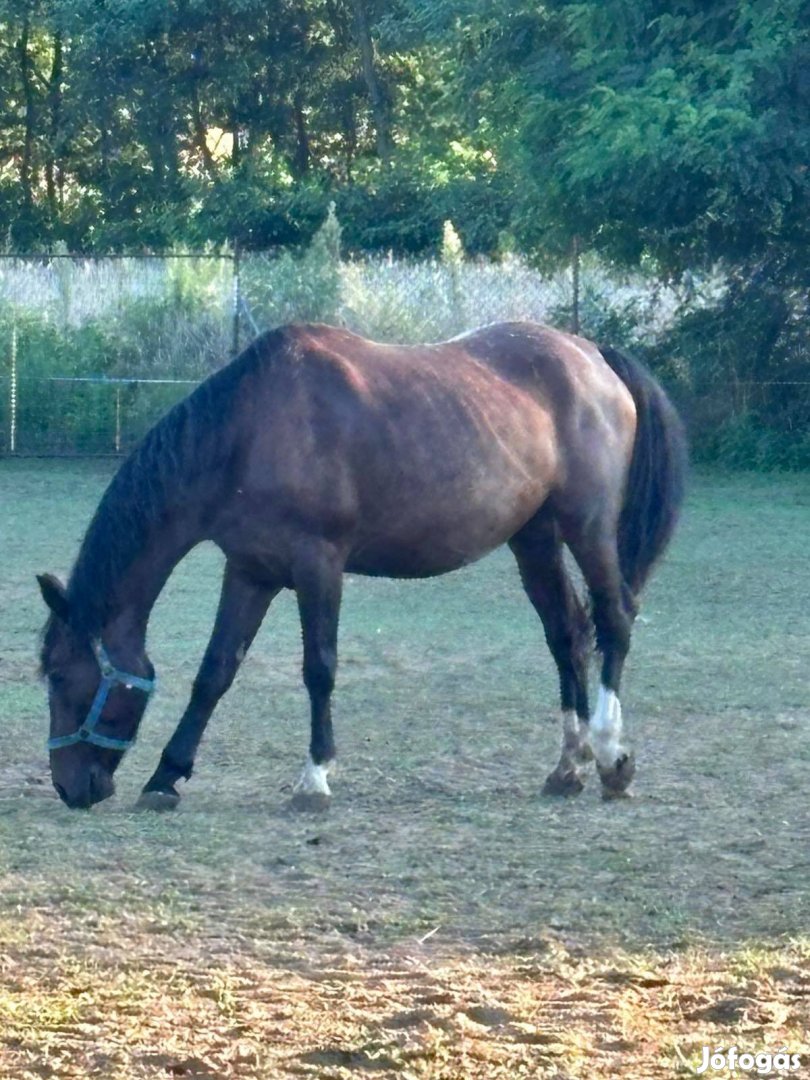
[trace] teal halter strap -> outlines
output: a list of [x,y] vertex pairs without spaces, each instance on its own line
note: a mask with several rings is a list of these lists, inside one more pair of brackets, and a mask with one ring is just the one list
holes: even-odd
[[102,644],[98,643],[97,653],[101,674],[101,680],[87,716],[76,732],[66,735],[49,738],[46,745],[49,751],[72,745],[81,742],[86,742],[103,748],[125,752],[134,742],[136,738],[126,740],[105,736],[95,730],[101,719],[101,715],[111,689],[116,683],[151,694],[156,687],[156,680],[143,678],[120,671],[111,662]]

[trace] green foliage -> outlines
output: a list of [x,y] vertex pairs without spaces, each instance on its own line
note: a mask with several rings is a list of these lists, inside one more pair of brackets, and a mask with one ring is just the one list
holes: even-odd
[[719,463],[730,468],[763,471],[789,471],[810,469],[810,433],[807,429],[793,432],[775,429],[763,423],[760,415],[749,413],[734,416],[726,420],[714,431],[704,432],[695,447],[695,458],[710,463]]
[[753,468],[805,468],[810,466],[810,331],[807,297],[782,275],[777,262],[755,274],[742,273],[730,279],[724,291],[712,303],[696,309],[691,303],[684,304],[672,326],[657,341],[652,354],[660,363],[665,357],[671,371],[680,372],[680,390],[689,412],[696,455],[704,459]]
[[436,255],[442,222],[451,217],[468,252],[494,254],[507,236],[538,260],[565,261],[575,234],[586,248],[631,266],[646,254],[670,274],[722,260],[737,268],[780,250],[797,280],[807,279],[810,83],[806,77],[810,47],[805,0],[747,0],[734,4],[553,0],[540,6],[523,0],[505,6],[492,0],[305,0],[299,5],[264,5],[252,0],[224,6],[211,0],[91,6],[56,0],[21,6],[4,0],[0,11],[0,218],[3,234],[18,248],[42,247],[63,239],[71,249],[152,248],[232,242],[249,249],[307,244],[334,199],[348,250]]
[[505,133],[500,149],[518,174],[522,242],[564,254],[574,234],[609,257],[634,264],[643,252],[652,253],[662,265],[677,270],[722,258],[738,261],[762,255],[776,241],[796,249],[804,242],[808,179],[804,164],[810,139],[806,63],[810,41],[800,0],[713,5],[683,3],[674,14],[670,4],[649,0],[632,8],[616,0],[570,4],[559,0],[539,8],[521,4],[501,30],[491,28],[487,4],[479,5],[482,35],[471,73],[482,96],[481,73]]
[[[111,453],[116,449],[116,430],[124,449],[146,431],[159,414],[189,390],[189,385],[105,383],[98,379],[168,379],[199,380],[220,364],[227,353],[229,338],[227,298],[231,287],[231,264],[222,260],[192,260],[112,262],[102,267],[55,259],[49,266],[24,265],[4,274],[5,296],[0,304],[0,394],[0,450],[8,450],[10,435],[9,395],[10,391],[12,339],[16,334],[18,387],[17,444],[18,452]],[[21,279],[19,289],[12,289],[15,277]]]
[[303,253],[297,254],[285,251],[274,259],[258,256],[245,260],[242,278],[242,289],[256,326],[275,326],[294,321],[311,321],[336,322],[341,298],[341,228],[331,203],[326,218]]
[[[80,453],[90,449],[91,433],[102,421],[103,408],[97,395],[82,393],[77,384],[55,382],[56,375],[78,377],[105,372],[108,361],[103,332],[95,325],[83,326],[63,335],[57,325],[24,311],[2,310],[0,314],[0,343],[8,362],[4,366],[2,386],[6,400],[10,389],[12,337],[16,336],[17,369],[18,373],[17,448],[24,451],[31,434],[48,446],[68,447]],[[7,448],[10,435],[7,406],[2,427],[2,447]]]
[[34,312],[16,309],[1,309],[0,314],[0,334],[2,338],[4,355],[9,358],[12,331],[16,330],[19,363],[25,377],[49,377],[58,374],[76,377],[109,373],[111,361],[108,336],[101,324],[91,322],[75,327],[64,327],[48,319],[39,318]]

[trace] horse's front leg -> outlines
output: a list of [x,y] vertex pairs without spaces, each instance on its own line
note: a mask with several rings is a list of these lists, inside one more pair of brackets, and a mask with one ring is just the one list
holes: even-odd
[[198,747],[208,721],[217,703],[230,686],[242,661],[260,626],[269,605],[279,588],[256,582],[228,563],[225,570],[219,605],[212,634],[194,684],[189,704],[163,752],[157,769],[144,788],[138,803],[140,807],[160,810],[174,808],[180,797],[174,785],[180,778],[190,778]]
[[310,754],[302,774],[294,788],[292,804],[296,810],[321,810],[328,806],[331,793],[327,780],[335,755],[331,715],[331,697],[334,686],[337,663],[337,639],[344,559],[333,545],[323,541],[314,541],[303,546],[297,557],[293,573],[302,627],[303,647],[303,678],[310,698],[311,712],[311,731]]

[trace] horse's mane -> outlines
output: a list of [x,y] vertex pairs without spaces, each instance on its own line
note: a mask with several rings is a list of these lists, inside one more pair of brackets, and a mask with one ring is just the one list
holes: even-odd
[[200,497],[199,480],[217,470],[233,452],[237,426],[229,422],[236,389],[247,370],[272,353],[272,332],[259,338],[232,362],[214,374],[176,405],[151,429],[114,476],[100,502],[84,538],[67,586],[72,630],[83,636],[97,637],[105,623],[116,584],[145,547],[153,530],[165,520],[168,512]]

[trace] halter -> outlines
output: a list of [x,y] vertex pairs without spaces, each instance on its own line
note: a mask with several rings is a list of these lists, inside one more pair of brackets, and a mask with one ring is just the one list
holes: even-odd
[[49,751],[72,745],[81,742],[86,742],[107,749],[117,750],[123,753],[135,742],[135,737],[128,740],[118,739],[100,734],[95,729],[99,722],[111,688],[116,684],[124,685],[128,689],[138,689],[148,694],[152,693],[156,685],[156,679],[148,679],[122,672],[112,664],[102,644],[98,643],[96,651],[102,675],[96,694],[86,718],[79,728],[71,734],[49,738],[46,745]]

